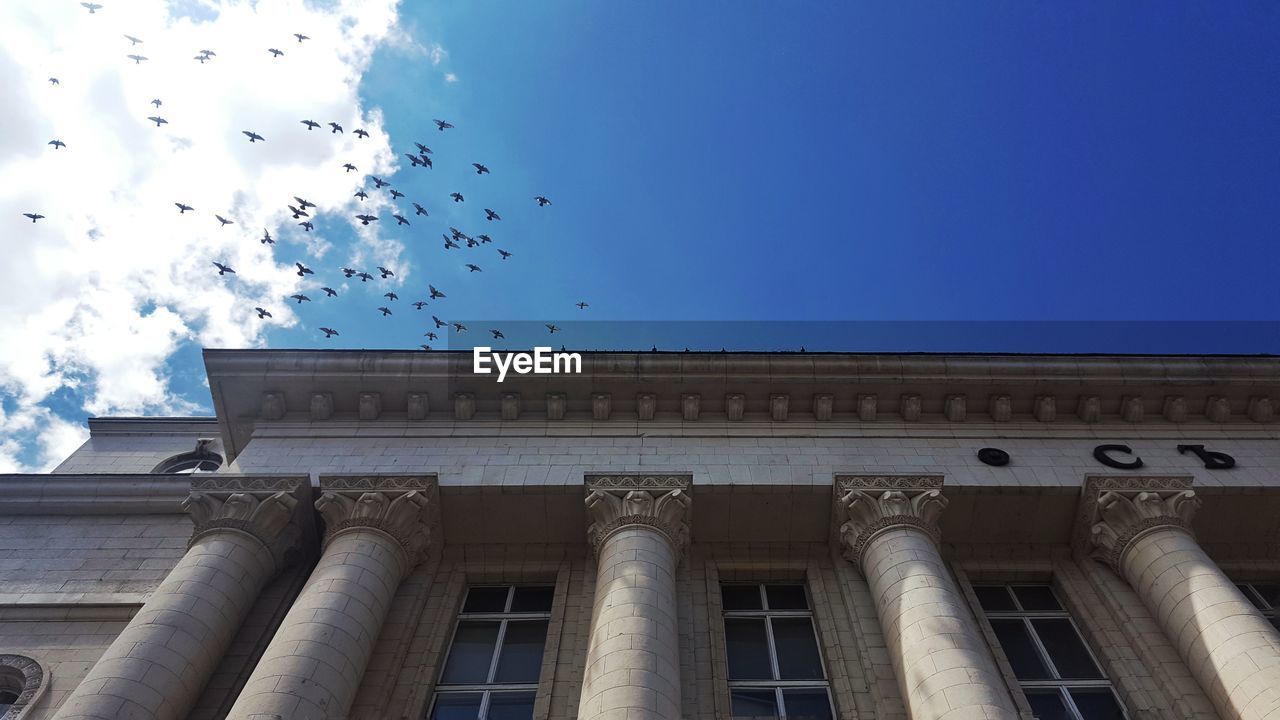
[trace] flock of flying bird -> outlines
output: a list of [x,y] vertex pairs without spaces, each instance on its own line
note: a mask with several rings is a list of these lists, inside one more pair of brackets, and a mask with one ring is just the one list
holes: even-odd
[[[493,239],[486,233],[470,235],[455,227],[442,235],[444,251],[493,244]],[[316,204],[298,196],[292,196],[293,203],[285,203],[288,212],[305,233],[315,229],[312,218],[317,209]],[[422,143],[414,142],[417,152],[403,153],[413,167],[433,169],[432,149]],[[468,332],[467,326],[460,322],[443,320],[432,313],[433,326],[423,336],[431,341],[439,339],[436,330],[452,327],[456,333]],[[405,198],[405,194],[394,188],[388,180],[370,175],[376,192],[386,188],[392,203]],[[428,283],[428,299],[414,301],[411,306],[420,311],[432,302],[446,298],[446,294],[433,285]],[[381,296],[387,301],[375,310],[384,317],[392,314],[391,305],[400,299],[396,292],[388,291]],[[345,279],[359,278],[362,283],[375,280],[374,274],[343,266],[342,271]],[[363,227],[381,220],[377,214],[362,212],[354,216]],[[212,50],[202,49],[193,58],[202,64],[214,60],[218,54]],[[211,262],[220,277],[236,271],[220,259]],[[410,219],[397,208],[391,215],[397,226],[411,226]],[[243,130],[243,134],[250,144],[267,141],[265,137],[253,130]],[[420,202],[411,202],[414,218],[431,216],[429,212]],[[315,271],[301,262],[294,262],[299,278],[315,275]],[[386,280],[395,276],[393,269],[378,266],[377,279]],[[485,207],[485,222],[502,221],[498,211]],[[492,174],[484,163],[476,162],[470,164],[478,176]],[[309,118],[300,121],[308,133],[324,126]],[[444,120],[434,119],[435,127],[442,133],[456,126]],[[544,195],[536,195],[532,199],[540,209],[552,204]],[[288,297],[299,305],[313,300],[300,292]],[[193,206],[180,202],[174,202],[179,214],[196,211]],[[327,122],[330,134],[345,133],[342,125],[336,122]],[[338,291],[327,285],[320,288],[325,298],[338,297]],[[258,319],[271,318],[271,312],[264,307],[254,307]],[[146,56],[135,53],[125,56],[136,65],[148,60]],[[235,224],[234,220],[215,213],[214,218],[224,227]],[[91,2],[80,2],[92,15],[104,6]],[[265,227],[260,243],[273,245],[276,241]],[[471,273],[482,272],[482,267],[474,262],[467,262],[462,265]],[[318,329],[328,338],[340,335],[336,329],[322,326]],[[467,199],[456,190],[447,196],[455,203],[464,203]],[[56,150],[64,150],[68,145],[59,138],[47,143]],[[159,127],[169,122],[158,114],[146,118]],[[130,49],[144,43],[142,39],[126,34]],[[274,60],[283,56],[285,52],[275,47],[266,49]],[[22,213],[34,223],[46,217],[36,212]],[[515,254],[494,246],[503,262]],[[363,140],[370,135],[364,128],[356,128],[351,132]],[[370,195],[362,188],[353,196],[363,203]],[[543,325],[551,335],[562,330],[558,325],[548,323]],[[494,340],[506,338],[500,329],[490,328]],[[293,33],[298,45],[311,38],[301,33]],[[358,168],[349,162],[342,165],[344,172],[358,172]],[[150,102],[158,111],[164,102],[157,97]],[[590,306],[585,301],[574,304],[581,311]],[[60,85],[59,78],[49,77],[50,85]],[[430,344],[420,344],[421,349],[430,350]]]

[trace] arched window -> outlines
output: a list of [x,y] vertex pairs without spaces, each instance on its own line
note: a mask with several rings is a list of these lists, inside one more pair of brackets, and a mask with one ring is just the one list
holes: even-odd
[[48,675],[47,671],[39,661],[23,655],[13,654],[0,654],[0,720],[18,720],[26,715],[28,710],[43,693]]
[[213,472],[220,468],[223,462],[222,456],[210,449],[214,441],[210,440],[200,440],[193,451],[176,455],[166,459],[160,463],[152,470],[152,474],[188,474],[202,472]]

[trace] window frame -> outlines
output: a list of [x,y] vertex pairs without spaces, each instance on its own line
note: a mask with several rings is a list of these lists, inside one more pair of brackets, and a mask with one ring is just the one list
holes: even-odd
[[[423,717],[427,719],[432,718],[440,696],[446,694],[482,694],[476,718],[483,718],[487,716],[492,695],[506,693],[532,693],[535,698],[539,687],[539,679],[529,683],[496,683],[494,679],[502,654],[503,645],[509,621],[544,620],[547,624],[547,633],[544,637],[543,654],[539,664],[540,668],[546,659],[546,645],[550,636],[552,612],[555,606],[555,583],[503,584],[490,584],[468,585],[463,594],[461,603],[454,619],[453,629],[441,660],[437,680]],[[444,674],[447,669],[459,628],[464,621],[498,621],[499,625],[487,671],[485,683],[451,684],[444,683]],[[466,600],[472,589],[506,587],[507,593],[502,612],[465,612]],[[516,588],[551,588],[553,594],[551,607],[544,611],[511,612]]]
[[[729,675],[726,661],[726,679],[729,692],[729,710],[732,717],[733,692],[737,690],[758,691],[773,690],[779,719],[787,718],[783,693],[787,690],[821,690],[825,693],[831,718],[836,718],[835,707],[831,693],[831,679],[814,615],[814,603],[807,584],[802,582],[720,582],[718,590],[721,603],[721,617],[720,628],[727,642],[727,630],[726,621],[732,619],[763,619],[771,672],[774,679],[735,680]],[[822,674],[821,679],[786,680],[781,679],[772,621],[773,618],[808,618]],[[804,591],[806,610],[770,610],[766,588],[771,585],[800,587]],[[723,591],[724,586],[756,587],[760,597],[760,610],[729,610],[724,608]]]
[[1280,605],[1272,604],[1263,593],[1257,589],[1260,585],[1276,586],[1274,582],[1238,581],[1234,583],[1236,587],[1245,597],[1271,625],[1280,631]]

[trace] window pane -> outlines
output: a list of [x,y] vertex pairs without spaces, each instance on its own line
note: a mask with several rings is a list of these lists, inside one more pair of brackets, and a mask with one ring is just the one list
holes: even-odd
[[554,587],[548,586],[541,586],[537,587],[515,587],[514,596],[510,612],[547,612],[551,610],[554,594]]
[[473,587],[468,590],[462,613],[500,613],[506,610],[506,603],[509,587]]
[[831,720],[833,716],[827,692],[821,689],[806,689],[802,690],[783,690],[783,704],[788,720]]
[[1070,691],[1071,697],[1084,720],[1123,720],[1124,715],[1113,693],[1109,689],[1098,688],[1094,689],[1075,689]]
[[440,684],[478,684],[486,682],[500,625],[499,621],[459,621]]
[[740,610],[758,610],[762,609],[759,585],[722,585],[721,590],[723,609],[727,611]]
[[[1073,716],[1068,709],[1058,690],[1026,690],[1026,696],[1035,716],[1039,720],[1075,720]],[[1086,715],[1085,720],[1093,720]]]
[[536,683],[539,676],[548,623],[547,619],[534,621],[508,621],[494,681],[500,683]]
[[1012,589],[1023,609],[1027,611],[1065,611],[1058,601],[1049,586],[1042,585],[1040,586],[1016,586]]
[[772,673],[764,619],[728,618],[725,621],[726,645],[730,680],[772,679]]
[[975,586],[974,590],[982,607],[985,611],[992,612],[1015,611],[1016,607],[1007,589],[1003,586]]
[[1265,609],[1265,605],[1255,593],[1251,587],[1245,584],[1237,584],[1236,586],[1249,602],[1259,609]]
[[780,679],[822,679],[824,675],[816,640],[810,618],[780,618],[776,617],[771,619],[780,677]]
[[1280,586],[1269,584],[1252,584],[1255,590],[1269,606],[1273,608],[1280,605]]
[[532,720],[535,694],[531,692],[522,692],[518,693],[510,692],[491,693],[487,715],[487,720]]
[[437,695],[431,715],[431,720],[477,720],[481,704],[482,693],[442,693]]
[[778,718],[774,690],[757,691],[735,690],[731,692],[731,710],[734,720],[750,720],[756,718]]
[[767,585],[765,589],[769,610],[808,610],[808,605],[804,585]]
[[1017,677],[1022,680],[1041,679],[1049,679],[1049,673],[1031,639],[1023,621],[1012,619],[1006,620],[991,620],[992,627]]
[[1063,679],[1102,679],[1103,675],[1089,654],[1082,640],[1070,622],[1065,619],[1035,619],[1031,621],[1059,674]]

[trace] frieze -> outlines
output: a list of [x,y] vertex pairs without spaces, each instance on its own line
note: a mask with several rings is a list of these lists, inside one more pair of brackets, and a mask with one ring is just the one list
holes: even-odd
[[927,475],[873,475],[835,474],[835,491],[838,497],[851,490],[858,489],[910,490],[939,489],[943,487],[944,476],[931,474]]
[[692,475],[619,475],[589,474],[584,477],[589,489],[610,488],[642,489],[653,488],[676,489],[686,489],[692,484]]
[[191,486],[192,491],[213,492],[292,492],[309,483],[309,478],[305,476],[270,477],[209,474],[200,474],[192,477]]
[[321,475],[320,484],[324,490],[339,491],[393,491],[430,490],[436,486],[437,477],[433,474],[429,475],[397,476],[393,475]]

